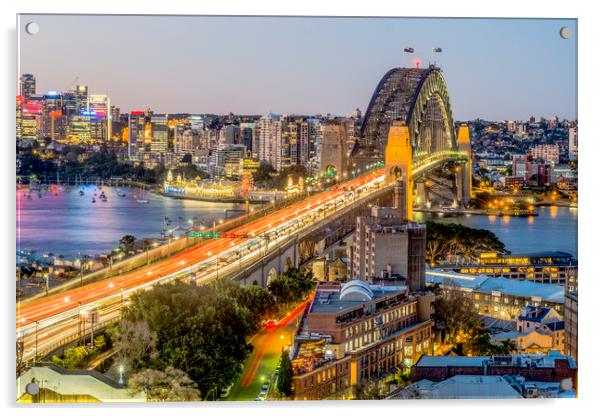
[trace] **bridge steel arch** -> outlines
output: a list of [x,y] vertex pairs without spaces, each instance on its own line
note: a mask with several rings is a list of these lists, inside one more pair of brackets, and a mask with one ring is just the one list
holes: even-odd
[[449,150],[457,150],[456,134],[448,90],[441,70],[432,65],[427,68],[394,68],[387,72],[380,81],[375,90],[367,108],[361,129],[360,137],[356,142],[352,151],[352,158],[358,161],[381,160],[386,146],[389,129],[393,121],[405,121],[410,131],[410,138],[414,159],[419,159],[433,153]]

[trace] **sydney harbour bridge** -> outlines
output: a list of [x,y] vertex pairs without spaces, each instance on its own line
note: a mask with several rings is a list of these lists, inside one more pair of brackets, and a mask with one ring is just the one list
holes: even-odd
[[[468,126],[461,126],[457,131],[454,123],[448,90],[441,69],[433,65],[426,68],[394,68],[387,72],[378,83],[368,105],[361,128],[360,136],[356,141],[351,152],[351,164],[362,166],[385,158],[386,176],[392,180],[400,178],[406,182],[408,204],[422,206],[430,205],[430,197],[443,194],[442,188],[447,188],[447,199],[456,204],[466,204],[471,196],[471,150]],[[434,173],[444,164],[452,167],[452,177],[443,177]],[[407,136],[401,144],[394,144],[395,136],[400,134]],[[387,145],[400,147],[395,152],[392,148],[387,150]],[[431,194],[427,195],[430,187]]]
[[[157,252],[165,252],[171,244],[179,247],[151,263],[148,253],[134,256],[112,267],[121,271],[114,275],[110,269],[55,288],[51,292],[17,303],[16,335],[25,361],[35,361],[66,345],[86,337],[86,322],[93,322],[94,328],[100,328],[120,318],[121,310],[135,291],[176,280],[183,280],[203,284],[218,278],[229,278],[244,284],[266,285],[269,277],[281,272],[287,267],[301,265],[299,246],[304,238],[345,218],[355,219],[356,213],[370,203],[394,194],[394,199],[404,218],[411,219],[413,207],[429,203],[430,197],[445,193],[440,188],[453,188],[451,198],[458,204],[469,202],[471,189],[471,152],[468,126],[463,125],[456,129],[452,115],[450,99],[441,70],[433,65],[426,68],[395,68],[386,73],[377,86],[369,103],[358,140],[340,170],[364,168],[362,174],[316,194],[312,194],[281,207],[270,207],[264,212],[255,211],[221,224],[225,238],[202,239],[193,231],[178,240],[156,248]],[[454,176],[435,174],[443,168]]]

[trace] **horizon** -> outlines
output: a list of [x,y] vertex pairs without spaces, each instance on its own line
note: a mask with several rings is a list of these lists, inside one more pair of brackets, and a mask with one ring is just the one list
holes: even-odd
[[[443,47],[437,65],[442,68],[450,93],[455,120],[526,121],[530,116],[577,120],[576,88],[577,24],[575,19],[348,18],[326,17],[254,17],[146,16],[114,16],[20,15],[20,73],[32,73],[36,78],[36,92],[67,91],[76,84],[89,86],[90,93],[106,94],[123,113],[149,108],[160,114],[215,114],[262,115],[271,112],[286,115],[326,115],[349,116],[356,107],[364,114],[371,95],[382,76],[392,67],[409,66],[414,59],[421,59],[423,68],[433,59],[432,47]],[[40,26],[40,33],[34,36],[25,33],[24,27],[33,17]],[[105,34],[106,44],[96,47],[96,35],[109,24],[113,31]],[[569,39],[562,39],[557,32],[561,26],[568,26],[574,35]],[[210,36],[211,41],[198,44],[196,35]],[[402,54],[403,47],[415,47],[415,55]],[[412,41],[403,41],[416,33],[427,33]],[[82,31],[92,33],[93,37],[72,35]],[[276,37],[285,28],[288,36]],[[488,64],[492,71],[480,71]],[[436,42],[446,36],[448,41]]]

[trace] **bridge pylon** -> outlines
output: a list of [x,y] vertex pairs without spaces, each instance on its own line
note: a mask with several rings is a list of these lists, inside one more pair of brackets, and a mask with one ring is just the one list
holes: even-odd
[[472,197],[472,154],[469,128],[467,124],[462,124],[458,130],[457,139],[458,151],[465,153],[467,156],[467,161],[458,168],[456,172],[457,196],[458,201],[463,205],[466,205]]
[[388,184],[395,184],[394,197],[394,205],[400,212],[402,218],[412,220],[413,216],[413,204],[412,157],[412,148],[410,140],[410,132],[408,127],[404,121],[394,121],[391,125],[388,134],[387,142],[385,150],[385,182]]

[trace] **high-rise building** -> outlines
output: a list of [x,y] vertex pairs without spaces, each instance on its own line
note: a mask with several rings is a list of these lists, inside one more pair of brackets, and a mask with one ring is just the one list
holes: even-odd
[[141,160],[140,154],[145,151],[145,116],[143,111],[132,111],[129,116],[128,123],[128,157],[132,160]]
[[240,127],[235,125],[230,124],[225,126],[220,129],[219,134],[219,143],[218,148],[224,148],[229,145],[236,144],[240,144]]
[[275,169],[281,157],[277,154],[280,149],[275,144],[281,141],[282,133],[280,118],[274,114],[270,113],[265,116],[261,117],[258,122],[259,128],[259,139],[258,141],[259,147],[257,152],[260,162],[265,162],[271,164]]
[[569,129],[569,145],[568,149],[569,155],[569,160],[573,161],[578,159],[578,131],[577,127],[572,127],[570,128]]
[[18,140],[22,138],[22,114],[24,97],[20,95],[16,97],[16,139]]
[[163,154],[167,153],[169,149],[168,116],[164,114],[154,114],[150,117],[151,131],[151,144],[150,149],[152,154]]
[[202,131],[204,127],[204,118],[202,115],[196,114],[192,114],[189,116],[189,120],[190,128],[194,131],[198,133]]
[[36,94],[36,80],[33,74],[23,74],[20,78],[20,84],[19,95],[24,96],[22,97],[28,98],[31,96]]
[[55,91],[51,91],[44,95],[43,113],[42,122],[42,136],[53,140],[62,139],[65,137],[65,121],[66,119],[63,115],[63,99],[62,95]]
[[402,221],[397,209],[389,207],[383,207],[373,206],[369,216],[361,216],[357,218],[353,249],[352,270],[352,278],[357,279],[375,281],[384,279],[389,280],[404,281],[411,291],[425,290],[426,225]]
[[258,157],[256,154],[257,130],[255,127],[255,123],[241,123],[239,127],[240,127],[240,142],[245,145],[246,149],[256,158]]
[[81,114],[72,116],[69,119],[69,121],[67,133],[67,137],[72,140],[87,143],[91,140],[90,115],[87,110],[83,110]]
[[110,140],[111,132],[110,130],[111,126],[109,122],[109,112],[110,104],[108,96],[104,95],[88,95],[88,112],[90,116],[90,124],[91,136],[93,140],[101,142],[106,142]]

